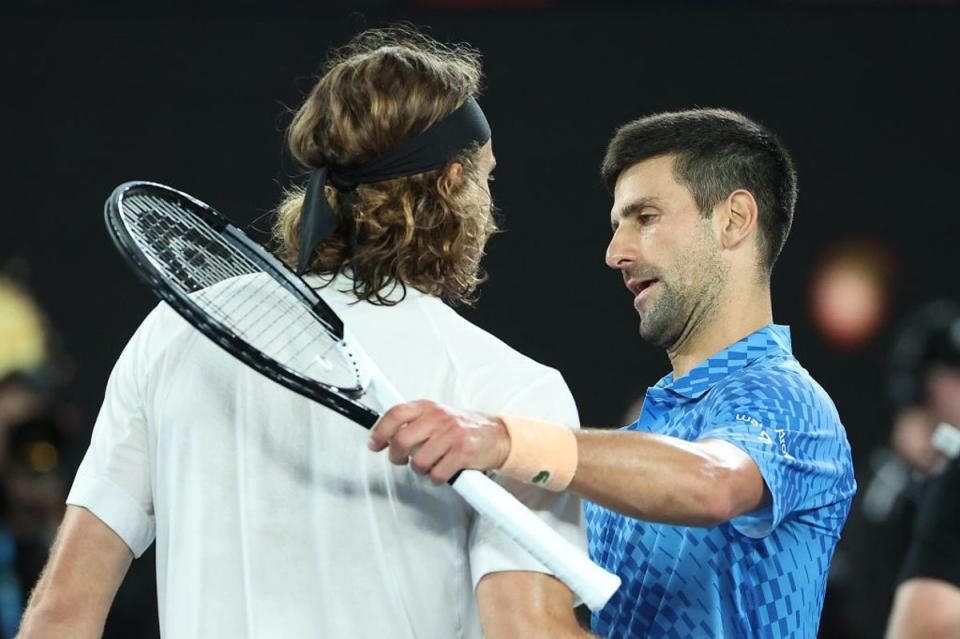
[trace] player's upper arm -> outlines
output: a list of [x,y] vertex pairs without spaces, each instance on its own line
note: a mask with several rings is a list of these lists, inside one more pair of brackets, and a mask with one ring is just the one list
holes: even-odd
[[491,573],[483,577],[477,586],[476,593],[484,634],[487,639],[513,639],[520,636],[526,639],[563,639],[584,638],[592,636],[580,628],[573,611],[572,595],[567,587],[552,576],[536,572],[511,571]]
[[106,617],[117,590],[133,558],[133,552],[115,532],[86,509],[68,506],[46,566],[28,604],[18,637],[22,639],[54,637],[81,638],[101,636]]
[[856,487],[853,472],[850,447],[835,407],[823,389],[797,366],[785,364],[746,371],[727,383],[715,386],[706,402],[706,426],[700,434],[702,440],[721,440],[741,450],[753,460],[769,492],[769,498],[761,508],[741,512],[731,523],[740,533],[753,538],[761,538],[771,533],[786,518],[800,511],[821,511],[818,516],[829,520],[822,523],[839,532]]

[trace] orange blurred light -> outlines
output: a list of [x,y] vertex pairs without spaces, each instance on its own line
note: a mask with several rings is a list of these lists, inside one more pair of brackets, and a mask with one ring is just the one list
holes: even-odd
[[893,267],[889,251],[878,242],[861,241],[839,245],[826,254],[814,272],[810,287],[810,310],[814,326],[825,340],[835,348],[846,351],[856,350],[865,346],[875,337],[886,320],[892,287]]

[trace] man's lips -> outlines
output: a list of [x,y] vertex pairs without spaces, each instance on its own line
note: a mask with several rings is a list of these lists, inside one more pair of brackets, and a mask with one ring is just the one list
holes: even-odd
[[626,286],[634,296],[635,300],[639,300],[643,295],[654,284],[659,281],[657,278],[635,278],[627,281]]

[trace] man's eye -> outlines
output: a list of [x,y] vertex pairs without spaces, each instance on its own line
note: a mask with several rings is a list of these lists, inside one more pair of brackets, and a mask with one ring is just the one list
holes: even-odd
[[637,217],[638,222],[642,225],[646,225],[652,222],[656,219],[656,214],[642,214]]

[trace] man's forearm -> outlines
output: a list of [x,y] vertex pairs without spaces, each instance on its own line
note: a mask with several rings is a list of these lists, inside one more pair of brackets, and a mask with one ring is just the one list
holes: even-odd
[[[648,433],[586,429],[571,433],[567,427],[508,417],[495,417],[455,410],[424,400],[395,406],[387,411],[371,432],[369,446],[374,452],[390,448],[390,460],[397,465],[410,462],[414,469],[429,476],[438,485],[461,469],[496,470],[518,480],[556,490],[567,489],[623,514],[644,520],[692,526],[712,526],[759,507],[768,502],[765,483],[757,465],[747,453],[729,442],[718,440],[689,441]],[[559,475],[563,480],[549,485]]]
[[104,628],[103,620],[92,620],[82,615],[64,614],[54,606],[48,606],[40,601],[32,602],[25,612],[16,639],[46,639],[50,638],[65,639],[95,639],[102,636]]
[[715,441],[689,442],[671,437],[648,433],[587,429],[577,432],[578,465],[570,490],[601,505],[638,519],[682,525],[711,526],[758,507],[764,501],[763,482],[754,466],[751,472],[742,465],[751,463],[745,453],[731,452],[732,445]]
[[84,610],[84,601],[79,598],[74,599],[57,593],[55,589],[50,587],[51,576],[49,566],[43,572],[27,603],[16,639],[43,639],[53,637],[68,639],[91,639],[100,637],[103,633],[105,619],[103,615],[91,615],[89,610]]

